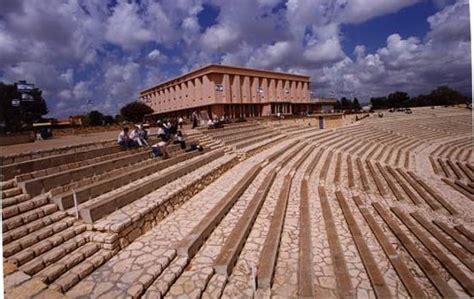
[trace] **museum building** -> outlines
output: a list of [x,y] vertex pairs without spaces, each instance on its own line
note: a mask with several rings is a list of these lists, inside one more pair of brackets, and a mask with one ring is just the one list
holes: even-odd
[[140,100],[151,107],[154,111],[153,116],[160,117],[180,116],[189,117],[193,111],[207,111],[208,115],[227,116],[231,118],[244,117],[255,117],[275,115],[279,112],[284,115],[297,114],[304,112],[321,112],[324,108],[325,102],[312,100],[310,96],[310,77],[305,75],[271,71],[216,64],[210,64],[141,91]]

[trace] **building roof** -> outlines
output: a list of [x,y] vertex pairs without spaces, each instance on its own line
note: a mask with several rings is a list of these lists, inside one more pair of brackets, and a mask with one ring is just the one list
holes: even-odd
[[140,94],[149,92],[157,87],[169,84],[173,84],[178,83],[200,76],[207,74],[214,73],[236,73],[244,71],[258,72],[260,76],[265,77],[269,77],[288,76],[297,77],[301,80],[308,81],[310,80],[310,76],[298,74],[288,73],[269,70],[266,70],[251,68],[237,66],[216,64],[209,64],[181,75],[147,88],[140,91]]

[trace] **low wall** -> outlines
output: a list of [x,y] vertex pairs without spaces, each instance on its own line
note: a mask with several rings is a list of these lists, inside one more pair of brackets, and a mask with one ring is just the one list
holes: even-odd
[[35,140],[33,132],[27,132],[27,133],[11,135],[0,135],[0,146],[4,146],[18,144],[33,142]]

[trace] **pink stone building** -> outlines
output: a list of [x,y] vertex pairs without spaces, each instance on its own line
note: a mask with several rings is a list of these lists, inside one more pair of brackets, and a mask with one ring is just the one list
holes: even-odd
[[175,78],[146,89],[140,92],[140,99],[154,110],[154,116],[182,116],[189,117],[194,110],[201,111],[207,111],[210,116],[214,114],[218,116],[226,115],[232,118],[239,117],[254,117],[274,115],[279,112],[283,114],[298,114],[305,111],[316,112],[321,111],[323,103],[311,101],[309,88],[310,82],[309,76],[239,67],[224,65],[211,64],[194,70]]

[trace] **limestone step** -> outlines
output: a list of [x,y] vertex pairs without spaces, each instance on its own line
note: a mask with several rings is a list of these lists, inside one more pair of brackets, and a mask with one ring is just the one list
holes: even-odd
[[61,259],[88,242],[88,237],[83,233],[66,240],[50,250],[20,266],[19,269],[30,275],[34,275],[47,267],[54,264]]
[[[81,206],[80,211],[81,217],[86,223],[91,223],[134,201],[139,198],[180,177],[206,164],[223,155],[223,152],[218,151],[210,155],[206,155],[186,163],[182,163],[183,165],[159,174],[159,175],[146,180],[140,184],[135,184],[135,183],[125,190],[118,192],[114,192],[108,196],[100,197]],[[193,156],[204,153],[202,152],[187,153]]]
[[[59,291],[65,293],[75,285],[82,279],[91,273],[103,264],[108,260],[114,255],[113,251],[104,249],[100,249],[80,262],[80,263],[69,269],[52,283],[49,287]],[[86,255],[84,252],[84,258]]]
[[2,200],[8,198],[16,196],[22,193],[22,192],[21,188],[17,187],[12,187],[8,189],[2,191],[1,196]]
[[9,243],[13,241],[23,237],[36,231],[44,227],[56,222],[65,217],[66,217],[66,212],[59,211],[41,218],[21,226],[5,232],[3,232],[3,244],[4,246]]
[[[100,249],[98,244],[94,243],[86,243],[59,260],[45,268],[39,272],[35,276],[39,277],[44,283],[50,284],[53,282],[66,272],[82,262],[87,258],[91,256],[95,253]],[[82,275],[83,277],[90,273],[94,269],[93,264],[89,263],[84,263],[80,266],[75,269],[76,274]]]
[[2,208],[6,208],[26,201],[30,199],[31,197],[27,194],[20,194],[15,196],[7,198],[3,198],[1,202],[2,206]]
[[10,218],[3,220],[2,225],[3,231],[4,233],[12,229],[16,228],[34,221],[43,217],[46,215],[52,214],[58,210],[57,206],[54,204],[46,204],[46,205],[36,208],[29,211]]
[[39,207],[46,205],[49,201],[47,197],[41,196],[40,197],[36,197],[32,199],[27,200],[20,203],[3,208],[2,213],[3,219],[5,220],[10,219],[10,218],[21,214]]
[[236,143],[232,142],[232,144],[236,149],[240,149],[245,147],[251,144],[266,140],[267,139],[281,135],[277,132],[271,131],[270,132],[266,132],[257,134],[253,134],[253,135],[240,140]]
[[[140,163],[131,169],[127,169],[128,171],[119,172],[117,175],[111,175],[106,179],[94,183],[74,190],[75,192],[77,204],[81,204],[108,192],[112,191],[122,186],[130,183],[139,179],[157,172],[175,164],[185,161],[190,158],[191,158],[197,154],[197,152],[192,153],[183,153],[167,160],[155,159],[151,161],[145,161],[148,163]],[[72,192],[66,192],[53,198],[53,200],[61,210],[65,210],[74,206],[74,196]]]
[[149,151],[140,151],[139,153],[135,152],[109,160],[69,170],[63,171],[42,177],[29,180],[19,183],[25,193],[32,195],[32,196],[47,192],[53,188],[86,178],[105,173],[118,167],[122,167],[136,163],[150,158]]
[[73,218],[67,218],[49,225],[41,228],[22,237],[4,244],[4,256],[7,257],[16,253],[22,250],[28,249],[28,248],[45,239],[72,226],[75,222]]
[[146,150],[143,148],[131,149],[127,151],[122,149],[117,150],[114,146],[109,154],[109,152],[105,152],[100,155],[88,157],[87,159],[70,161],[66,161],[62,164],[44,168],[36,171],[32,171],[27,173],[15,176],[15,180],[18,182],[21,182],[61,172],[97,163],[108,160],[110,160],[133,153],[142,151]]
[[44,157],[36,158],[16,163],[5,165],[0,167],[0,170],[4,175],[6,179],[10,179],[18,175],[19,175],[57,166],[92,158],[106,154],[123,150],[117,145],[102,148],[61,154]]
[[[58,225],[53,228],[58,229],[58,231],[52,235],[36,243],[30,245],[26,248],[12,255],[7,256],[7,252],[4,253],[7,258],[11,262],[16,265],[23,265],[28,262],[39,256],[70,239],[84,232],[86,229],[85,225],[74,225],[64,229],[67,224],[63,225]],[[35,241],[34,239],[31,241]],[[19,243],[15,243],[19,245]]]
[[12,180],[2,181],[0,183],[0,190],[2,190],[4,191],[8,189],[13,188],[17,186],[15,180],[11,179]]

